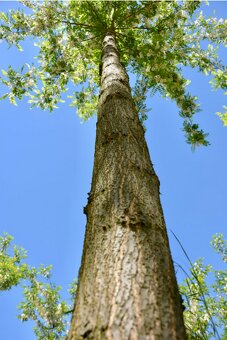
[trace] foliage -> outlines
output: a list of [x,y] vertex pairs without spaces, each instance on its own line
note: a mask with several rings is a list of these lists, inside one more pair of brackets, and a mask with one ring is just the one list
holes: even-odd
[[11,245],[13,237],[7,234],[6,234],[0,238],[0,290],[8,290],[19,284],[23,288],[24,300],[19,306],[20,313],[18,317],[22,321],[33,320],[35,323],[34,331],[38,339],[54,340],[57,339],[65,339],[67,333],[69,322],[69,317],[72,311],[72,304],[75,298],[76,286],[76,280],[74,280],[70,286],[69,293],[70,294],[72,303],[68,304],[62,300],[60,293],[61,287],[52,283],[51,278],[51,266],[46,267],[42,265],[40,268],[34,268],[22,262],[26,257],[26,253],[23,248],[19,248]]
[[[217,112],[217,114],[220,118],[223,123],[224,126],[227,126],[227,106],[225,105],[222,107],[224,108],[224,112]],[[227,95],[227,92],[223,93],[226,95]]]
[[[225,33],[227,29],[227,20],[204,16],[203,11],[199,12],[200,2],[187,0],[181,2],[173,1],[66,1],[61,0],[55,1],[48,0],[40,1],[24,0],[18,10],[11,10],[7,13],[0,13],[0,39],[22,50],[23,41],[30,37],[34,39],[35,45],[39,48],[38,59],[31,65],[26,64],[22,69],[15,70],[10,66],[8,70],[3,71],[2,85],[7,86],[9,90],[2,98],[8,97],[12,104],[16,104],[16,99],[27,95],[32,106],[37,106],[43,109],[53,110],[62,99],[61,94],[67,90],[67,84],[71,82],[80,89],[70,95],[71,105],[75,106],[80,117],[87,119],[96,112],[100,82],[99,72],[103,37],[109,29],[115,32],[121,59],[127,70],[134,74],[137,80],[134,91],[134,100],[142,121],[146,120],[147,111],[145,104],[146,93],[160,92],[164,97],[169,97],[176,102],[179,108],[180,114],[184,121],[183,126],[188,143],[195,145],[208,145],[207,136],[193,121],[193,116],[198,110],[197,98],[187,92],[188,81],[183,77],[183,70],[185,66],[189,66],[202,72],[213,76],[212,85],[215,89],[227,90],[226,67],[222,65],[217,54],[218,48],[222,45],[226,46],[227,37]],[[226,114],[218,113],[226,125]]]
[[24,258],[26,258],[26,253],[23,248],[19,248],[16,246],[13,247],[11,257],[8,253],[11,241],[13,240],[13,237],[7,234],[0,237],[0,290],[9,290],[13,286],[17,285],[20,281],[22,279],[26,277],[28,268],[26,264],[21,263]]
[[[218,339],[227,340],[227,270],[214,270],[212,266],[204,264],[202,259],[198,259],[194,264],[191,264],[190,273],[179,287],[184,300],[184,304],[186,309],[184,312],[184,319],[189,338],[190,339]],[[223,234],[214,235],[211,243],[215,251],[221,255],[225,264],[227,261],[227,243],[223,238]],[[221,337],[219,334],[220,330],[222,333]],[[209,284],[212,280],[215,282]]]

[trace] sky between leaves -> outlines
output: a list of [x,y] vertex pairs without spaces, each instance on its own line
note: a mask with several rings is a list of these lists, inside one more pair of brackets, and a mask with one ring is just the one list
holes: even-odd
[[[0,102],[0,155],[1,159],[0,180],[0,232],[6,231],[15,236],[15,243],[24,246],[28,251],[28,260],[31,265],[53,264],[55,281],[65,288],[77,274],[80,262],[85,224],[85,217],[82,212],[85,205],[87,193],[90,189],[95,135],[95,117],[82,124],[75,114],[75,109],[62,104],[59,109],[50,114],[36,109],[30,110],[26,101],[19,102],[17,107],[11,106],[8,101]],[[208,148],[199,148],[193,153],[185,142],[182,130],[182,123],[178,115],[178,110],[174,104],[157,96],[147,100],[147,105],[153,107],[146,125],[147,129],[146,136],[154,166],[161,182],[161,197],[172,248],[173,259],[187,269],[188,265],[177,243],[171,235],[170,229],[178,236],[193,261],[200,257],[206,257],[206,263],[218,264],[218,258],[208,245],[212,235],[217,232],[226,232],[226,216],[227,186],[226,182],[227,164],[226,156],[227,139],[226,130],[214,112],[220,111],[224,99],[222,93],[211,92],[208,78],[186,68],[185,73],[192,81],[190,88],[192,94],[198,96],[202,111],[196,118],[203,128],[210,133],[209,140],[211,144]],[[2,339],[11,340],[16,339],[30,340],[34,338],[31,324],[23,324],[16,319],[16,306],[21,300],[20,289],[15,289],[6,293],[1,293],[0,311],[1,317],[0,326]],[[1,69],[6,69],[9,64],[16,66],[31,61],[36,52],[31,40],[23,44],[24,52],[19,52],[12,47],[9,51],[5,43],[0,44],[0,61]],[[204,11],[211,14],[215,9],[217,17],[227,16],[227,2],[211,2],[209,7],[204,6]],[[0,11],[18,7],[18,1],[0,1]],[[226,65],[227,55],[222,49],[222,58]],[[179,273],[179,278],[184,277]]]

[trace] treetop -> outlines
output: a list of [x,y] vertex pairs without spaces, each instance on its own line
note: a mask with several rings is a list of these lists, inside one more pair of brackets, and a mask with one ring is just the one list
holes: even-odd
[[[122,64],[126,67],[127,71],[135,75],[136,81],[133,90],[135,103],[142,120],[146,119],[147,110],[145,104],[146,95],[158,92],[165,97],[169,97],[177,103],[188,142],[194,145],[200,144],[207,145],[206,135],[193,121],[194,114],[200,110],[195,97],[187,91],[188,80],[183,77],[184,67],[190,66],[207,75],[212,75],[211,85],[216,89],[227,90],[227,71],[217,53],[220,46],[227,46],[227,20],[213,17],[205,17],[198,7],[202,4],[198,1],[102,1],[35,1],[23,0],[17,10],[10,10],[6,13],[0,12],[0,39],[4,40],[10,46],[14,45],[22,51],[21,43],[28,38],[33,38],[34,43],[39,49],[36,60],[16,70],[9,66],[8,70],[2,70],[3,76],[0,81],[8,87],[8,91],[2,98],[9,98],[11,103],[16,104],[16,98],[22,99],[26,95],[31,105],[52,111],[62,99],[62,93],[67,91],[67,86],[70,82],[77,86],[75,92],[70,97],[72,106],[76,107],[78,115],[85,120],[96,112],[100,82],[99,71],[101,60],[102,42],[106,32],[110,30],[115,34]],[[227,113],[218,113],[226,125]]]

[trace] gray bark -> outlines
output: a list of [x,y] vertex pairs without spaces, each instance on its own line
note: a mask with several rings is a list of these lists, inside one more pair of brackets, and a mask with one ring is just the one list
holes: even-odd
[[183,312],[171,257],[166,229],[159,197],[159,181],[152,166],[144,136],[144,132],[138,117],[133,101],[126,72],[120,61],[114,33],[108,32],[105,37],[103,43],[102,70],[94,166],[91,191],[85,211],[87,215],[87,223],[82,262],[79,275],[79,284],[69,337],[70,340],[85,339],[113,339],[120,340],[133,339],[143,340],[147,339],[156,340],[186,339],[182,316]]

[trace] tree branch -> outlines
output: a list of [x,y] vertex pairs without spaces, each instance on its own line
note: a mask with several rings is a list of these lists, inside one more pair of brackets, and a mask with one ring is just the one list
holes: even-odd
[[90,9],[91,7],[93,11],[92,14],[93,16],[93,12],[94,12],[96,16],[100,23],[101,22],[105,28],[105,26],[107,26],[105,22],[102,21],[100,16],[95,7],[95,5],[94,7],[91,1],[86,1],[86,2],[88,6],[89,11],[91,12]]
[[68,24],[76,26],[80,26],[86,28],[98,28],[97,26],[89,25],[76,22],[73,22],[65,20],[58,20],[58,22],[62,22]]

